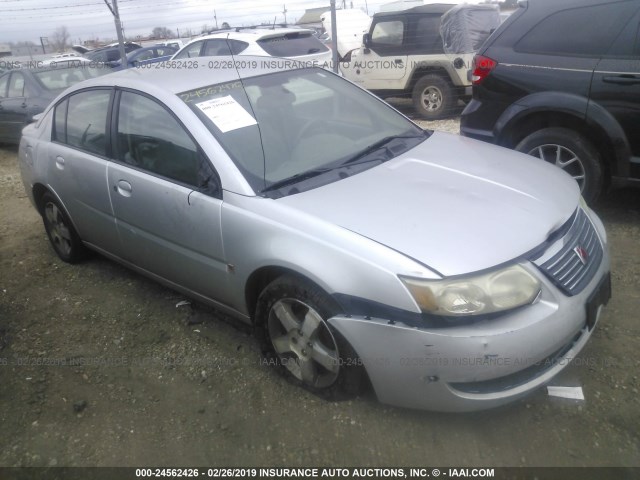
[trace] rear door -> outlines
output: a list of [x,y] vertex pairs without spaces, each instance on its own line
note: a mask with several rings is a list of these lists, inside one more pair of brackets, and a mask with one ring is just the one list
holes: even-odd
[[54,125],[51,143],[46,145],[48,161],[48,183],[61,199],[70,215],[82,239],[114,255],[121,256],[121,246],[114,221],[106,179],[110,153],[108,128],[112,95],[112,88],[85,90],[71,95],[56,104],[54,112]]
[[[180,121],[163,105],[154,99],[139,92],[123,90],[119,95],[114,132],[115,161],[110,164],[107,175],[114,213],[125,253],[125,259],[145,270],[201,295],[224,302],[228,295],[227,272],[222,241],[221,226],[222,191],[213,167]],[[216,187],[203,190],[205,184]]]
[[[625,28],[598,65],[594,74],[592,86],[590,111],[596,109],[598,105],[603,107],[613,115],[624,131],[627,140],[631,148],[631,160],[630,173],[633,178],[640,178],[640,10],[633,15]],[[623,8],[624,4],[613,4],[609,7],[613,10]]]

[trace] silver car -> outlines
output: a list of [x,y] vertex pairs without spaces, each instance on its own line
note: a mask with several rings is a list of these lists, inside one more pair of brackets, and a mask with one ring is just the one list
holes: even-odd
[[605,230],[598,217],[582,202],[576,182],[556,167],[515,152],[454,135],[424,131],[388,105],[344,79],[320,68],[281,68],[260,58],[244,57],[231,68],[212,70],[206,60],[189,60],[180,68],[124,71],[81,83],[58,96],[37,122],[25,128],[18,153],[25,188],[39,213],[56,254],[67,263],[81,261],[89,248],[254,326],[273,363],[294,382],[328,398],[345,398],[371,387],[381,402],[404,407],[454,411],[475,410],[505,404],[549,382],[587,342],[610,293],[610,264]]

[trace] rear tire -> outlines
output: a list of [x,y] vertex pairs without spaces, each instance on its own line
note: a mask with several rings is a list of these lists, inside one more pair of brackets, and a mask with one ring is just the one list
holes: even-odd
[[572,176],[579,184],[581,192],[587,203],[591,204],[595,202],[601,193],[604,181],[602,164],[599,152],[583,135],[566,128],[552,127],[539,130],[525,137],[515,148],[516,150],[542,159],[559,167]]
[[51,244],[58,257],[65,262],[73,264],[77,263],[86,258],[88,251],[83,244],[67,214],[58,200],[51,193],[45,192],[42,198],[42,215],[44,226]]
[[345,339],[326,321],[340,310],[331,297],[314,284],[300,277],[292,275],[283,275],[272,282],[264,289],[259,298],[256,310],[256,323],[258,335],[269,363],[276,364],[278,371],[291,382],[329,400],[342,400],[354,397],[362,393],[366,385],[366,375],[364,367],[359,358]]
[[434,120],[439,119],[451,114],[456,101],[454,90],[447,80],[440,75],[432,74],[424,76],[417,81],[413,89],[412,96],[413,104],[416,111],[421,117],[427,120]]

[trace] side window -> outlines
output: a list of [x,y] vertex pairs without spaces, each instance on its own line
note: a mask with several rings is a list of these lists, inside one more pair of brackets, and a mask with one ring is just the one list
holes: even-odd
[[248,43],[242,41],[236,40],[230,40],[229,42],[231,46],[232,53],[235,55],[239,54],[246,49],[249,45]]
[[63,143],[67,143],[66,130],[66,121],[67,115],[68,99],[56,105],[54,113],[54,127],[53,136],[52,140],[57,141]]
[[591,57],[599,57],[606,53],[615,39],[637,9],[637,1],[627,1],[563,10],[551,15],[540,22],[529,31],[515,46],[516,52],[531,53],[539,53],[553,55],[571,55]]
[[373,44],[383,46],[398,46],[402,45],[404,34],[404,22],[400,20],[396,20],[392,21],[388,21],[378,22],[374,27],[371,38]]
[[639,53],[638,48],[638,36],[640,33],[640,11],[620,34],[603,57],[604,58],[620,59],[631,58],[637,58]]
[[425,54],[440,54],[444,53],[443,41],[440,33],[441,15],[426,15],[420,17],[415,24],[415,29],[411,32],[411,36],[407,43],[407,49]]
[[198,41],[184,48],[180,53],[176,55],[175,59],[183,59],[196,57],[200,56],[200,51],[203,45],[203,41]]
[[68,109],[66,125],[66,144],[97,155],[106,156],[106,130],[108,109],[111,92],[107,90],[91,90],[78,93],[69,97],[68,102]]
[[110,50],[106,51],[106,56],[107,60],[105,61],[112,62],[119,61],[120,59],[120,52],[116,50]]
[[9,85],[8,97],[11,98],[24,97],[24,85],[25,83],[23,74],[17,73],[12,73]]
[[157,55],[158,57],[171,55],[177,51],[173,48],[169,47],[158,47],[156,51],[157,51]]
[[161,105],[145,96],[129,92],[122,92],[118,116],[117,140],[118,157],[120,161],[158,175],[193,186],[198,186],[198,171],[200,158],[197,146],[178,121]]
[[231,54],[231,52],[226,40],[222,39],[210,39],[205,42],[205,47],[202,56],[227,56]]
[[7,94],[7,88],[8,84],[9,74],[0,77],[0,98],[5,98]]

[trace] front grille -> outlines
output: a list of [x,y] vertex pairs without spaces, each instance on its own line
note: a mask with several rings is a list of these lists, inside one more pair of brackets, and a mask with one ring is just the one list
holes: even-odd
[[[603,249],[596,231],[590,220],[582,209],[578,209],[574,222],[563,239],[564,244],[561,250],[543,264],[538,266],[545,275],[568,296],[573,296],[578,294],[586,287],[597,271],[603,256]],[[583,262],[577,249],[583,253]]]

